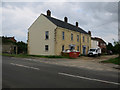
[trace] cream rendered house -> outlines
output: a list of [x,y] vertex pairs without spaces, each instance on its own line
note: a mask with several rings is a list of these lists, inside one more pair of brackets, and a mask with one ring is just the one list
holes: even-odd
[[61,51],[65,50],[70,48],[70,46],[74,45],[76,50],[80,51],[81,54],[87,54],[88,51],[91,46],[91,36],[90,34],[86,32],[82,29],[78,27],[78,22],[76,22],[76,25],[71,25],[73,24],[68,23],[68,20],[66,16],[64,19],[64,21],[56,19],[52,17],[51,18],[51,13],[49,9],[47,12],[47,15],[41,14],[31,26],[29,27],[28,32],[28,54],[33,55],[61,55]]

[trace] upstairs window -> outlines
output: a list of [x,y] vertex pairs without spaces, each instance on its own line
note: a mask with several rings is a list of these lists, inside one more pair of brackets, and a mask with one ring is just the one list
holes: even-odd
[[49,31],[46,31],[45,34],[45,40],[49,39]]
[[62,40],[66,39],[64,37],[64,32],[62,32]]
[[85,37],[83,35],[83,42],[85,42]]
[[73,34],[71,34],[71,40],[73,40]]
[[79,42],[79,35],[77,35],[77,42]]

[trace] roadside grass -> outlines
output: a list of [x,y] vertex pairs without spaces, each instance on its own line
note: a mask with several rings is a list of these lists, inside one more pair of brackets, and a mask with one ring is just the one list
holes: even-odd
[[120,57],[115,57],[117,58],[113,58],[103,61],[100,62],[102,63],[111,63],[120,65]]
[[1,54],[0,55],[4,56],[15,57],[19,57],[23,58],[32,57],[26,54],[11,54],[3,53]]
[[50,55],[46,56],[42,55],[34,55],[22,54],[9,54],[4,53],[0,54],[0,55],[5,56],[15,57],[26,58],[31,58],[35,57],[46,58],[64,58],[73,59],[75,58],[71,58],[66,56],[60,56]]

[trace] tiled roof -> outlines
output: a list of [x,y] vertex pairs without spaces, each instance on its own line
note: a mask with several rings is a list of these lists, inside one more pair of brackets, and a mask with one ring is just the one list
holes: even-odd
[[53,23],[59,27],[60,27],[71,30],[76,31],[81,33],[88,34],[87,32],[80,28],[71,24],[65,22],[52,17],[42,14],[43,15]]

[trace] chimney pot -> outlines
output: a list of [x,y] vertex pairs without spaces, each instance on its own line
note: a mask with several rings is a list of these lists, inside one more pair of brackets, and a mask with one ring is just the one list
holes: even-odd
[[49,10],[47,10],[47,16],[50,16],[51,18],[51,11]]
[[66,22],[68,22],[68,18],[66,17],[64,17],[64,22],[68,23]]
[[88,31],[88,33],[91,37],[91,31]]
[[76,22],[76,27],[78,27],[78,22]]

